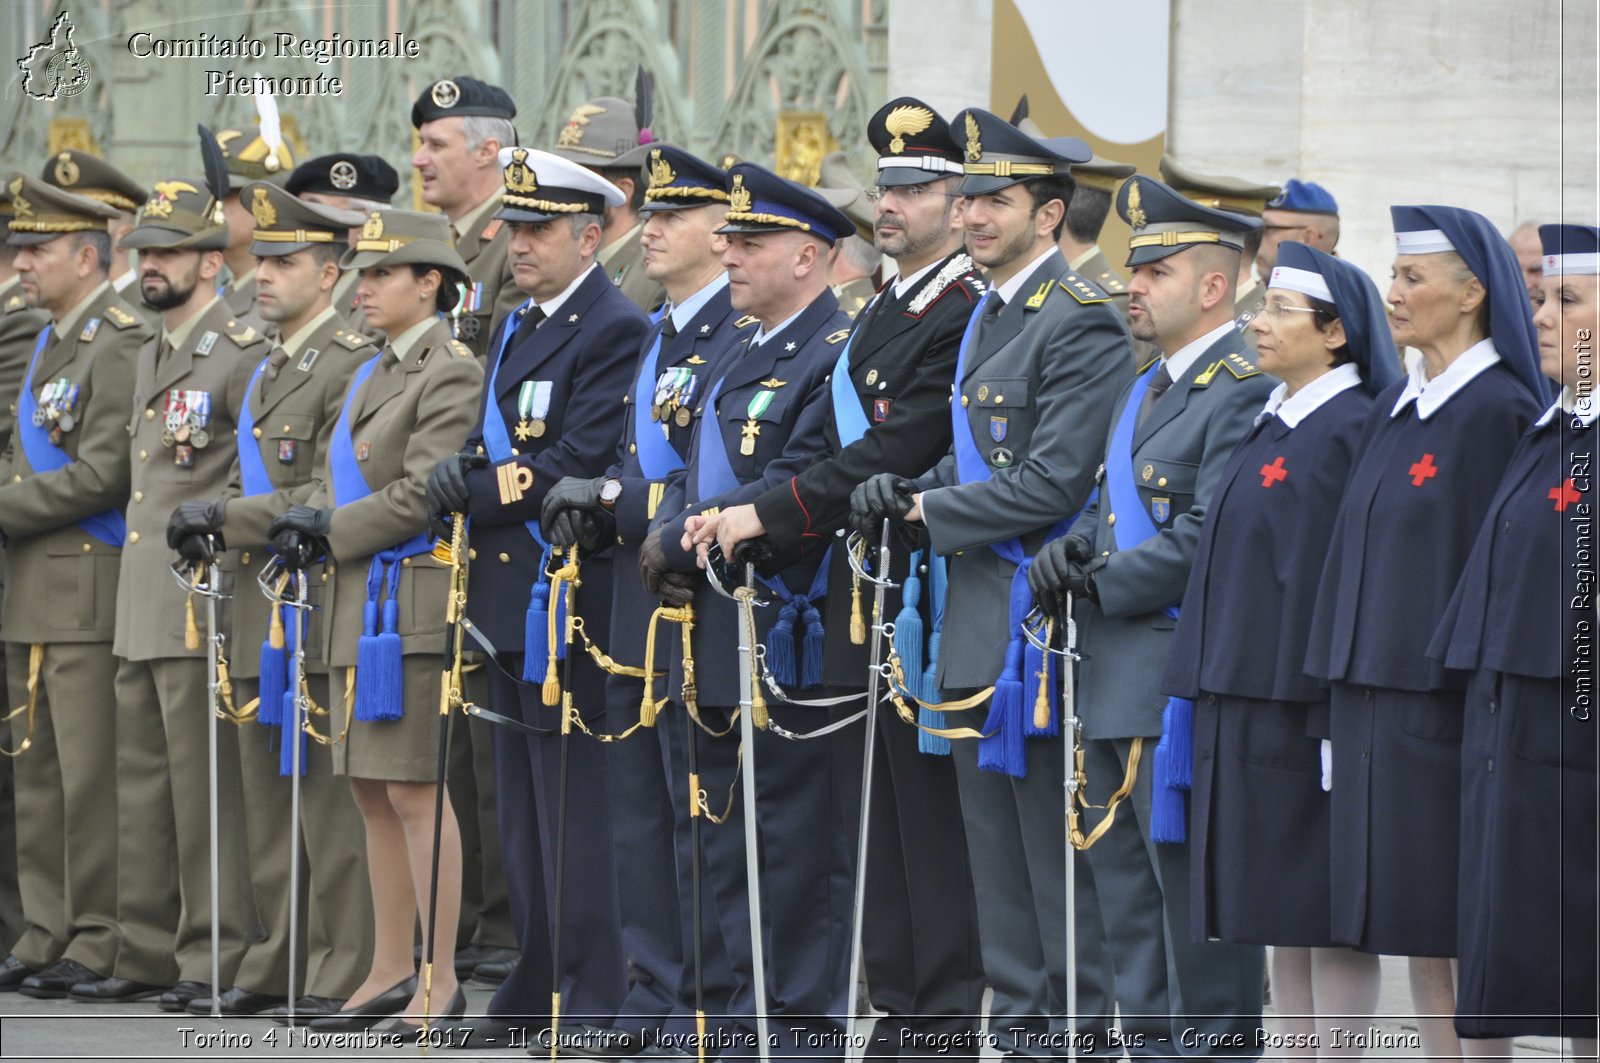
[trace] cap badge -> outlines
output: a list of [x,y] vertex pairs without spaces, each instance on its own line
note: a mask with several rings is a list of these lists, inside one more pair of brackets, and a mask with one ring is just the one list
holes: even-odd
[[575,147],[581,143],[583,136],[583,127],[588,126],[590,117],[605,113],[605,108],[592,104],[584,103],[577,107],[558,136],[557,148]]
[[258,227],[262,229],[269,229],[277,222],[277,211],[271,203],[266,189],[258,186],[253,191],[252,198],[251,211]]
[[438,107],[447,109],[452,108],[459,102],[461,94],[459,87],[453,80],[445,79],[434,84],[430,94],[433,103]]
[[933,112],[921,107],[905,105],[893,109],[886,117],[885,124],[887,131],[894,135],[888,146],[892,154],[901,154],[906,148],[904,137],[917,135],[929,128],[933,119]]
[[979,137],[979,126],[974,116],[969,112],[966,117],[965,125],[967,138],[966,143],[966,159],[970,162],[977,162],[981,160],[982,154],[982,149]]
[[382,238],[384,226],[382,214],[374,211],[366,220],[363,226],[362,235],[362,240],[377,240]]
[[354,165],[347,160],[338,160],[329,169],[329,180],[333,187],[341,191],[348,191],[356,187],[358,180],[358,175]]
[[733,178],[733,184],[729,194],[729,213],[749,213],[752,205],[752,196],[748,189],[743,186],[743,174],[736,174]]
[[649,175],[649,187],[653,189],[663,188],[670,185],[675,179],[676,175],[668,163],[663,159],[660,149],[652,149],[650,154]]
[[33,211],[30,203],[21,194],[23,183],[22,177],[18,177],[10,183],[10,188],[15,216],[21,218],[33,216]]
[[180,181],[157,182],[153,187],[154,193],[146,203],[143,214],[147,217],[170,218],[177,197],[183,193],[198,193],[198,189],[188,183]]
[[1145,228],[1147,220],[1146,215],[1142,208],[1140,187],[1138,181],[1129,183],[1129,193],[1127,201],[1128,212],[1127,217],[1131,227],[1137,229]]
[[511,160],[504,170],[505,186],[507,191],[520,194],[530,194],[536,192],[538,188],[536,173],[527,165],[528,149],[517,148],[513,150]]
[[58,183],[63,186],[74,186],[80,178],[80,170],[68,152],[61,152],[58,157],[54,171],[54,175]]

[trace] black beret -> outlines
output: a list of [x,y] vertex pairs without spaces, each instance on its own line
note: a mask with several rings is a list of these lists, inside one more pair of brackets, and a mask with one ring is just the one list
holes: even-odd
[[336,153],[317,157],[301,164],[292,171],[284,189],[294,196],[310,193],[355,197],[390,204],[400,185],[398,172],[380,156],[349,153]]

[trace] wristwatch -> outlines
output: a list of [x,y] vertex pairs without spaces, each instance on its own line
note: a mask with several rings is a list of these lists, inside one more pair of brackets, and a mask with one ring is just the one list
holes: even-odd
[[623,485],[621,480],[616,478],[609,478],[603,484],[599,494],[600,505],[608,512],[613,511],[615,504],[621,493]]

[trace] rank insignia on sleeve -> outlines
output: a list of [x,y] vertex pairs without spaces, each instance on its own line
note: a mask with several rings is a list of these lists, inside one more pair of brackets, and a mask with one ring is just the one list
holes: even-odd
[[117,306],[113,305],[105,308],[105,316],[112,324],[122,328],[130,327],[136,323],[138,319]]
[[93,340],[99,329],[101,322],[101,318],[95,317],[90,319],[85,325],[79,337],[80,342],[88,342]]

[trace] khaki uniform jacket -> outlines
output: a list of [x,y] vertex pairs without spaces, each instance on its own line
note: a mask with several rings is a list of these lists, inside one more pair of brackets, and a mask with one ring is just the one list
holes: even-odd
[[35,399],[50,381],[64,378],[78,386],[74,429],[61,435],[61,447],[75,462],[50,472],[36,473],[24,452],[20,438],[12,436],[5,461],[7,476],[0,488],[0,529],[6,533],[9,589],[1,623],[7,640],[34,643],[110,641],[114,630],[120,550],[78,528],[76,521],[108,509],[123,509],[128,498],[129,480],[126,410],[139,351],[152,334],[135,312],[108,286],[90,298],[68,334],[49,341],[33,374]]
[[456,243],[456,249],[468,269],[468,283],[482,283],[483,291],[479,310],[472,314],[461,314],[462,318],[477,318],[476,332],[467,327],[459,335],[482,365],[485,361],[488,341],[499,321],[526,300],[527,296],[516,284],[508,260],[509,228],[503,220],[494,218],[495,209],[488,209]]
[[842,310],[853,320],[877,292],[870,276],[855,279],[842,285],[834,286],[833,290]]
[[[305,503],[320,488],[324,458],[350,379],[360,365],[379,352],[361,336],[348,330],[337,312],[315,329],[272,381],[263,374],[246,399],[254,423],[253,438],[240,444],[257,447],[273,491],[243,498],[242,478],[237,474],[229,492],[222,532],[231,559],[237,560],[232,607],[231,668],[234,676],[253,677],[259,674],[259,647],[269,633],[270,607],[255,583],[257,572],[267,561],[267,532],[272,520],[294,505]],[[313,612],[306,632],[308,658],[319,658],[320,613]],[[312,605],[319,604],[324,581],[319,567],[308,573]]]
[[646,312],[651,312],[667,301],[664,286],[646,276],[642,260],[643,252],[638,231],[633,231],[631,235],[625,236],[609,254],[602,254],[600,261],[608,279],[632,302]]
[[256,274],[252,271],[247,280],[241,286],[230,280],[221,298],[236,318],[249,317],[254,318],[256,314],[256,305],[257,283]]
[[[186,597],[169,570],[176,557],[164,538],[171,512],[184,500],[220,498],[231,480],[236,459],[235,438],[237,418],[250,373],[269,350],[268,341],[255,327],[242,323],[219,298],[200,314],[184,342],[158,364],[160,337],[148,339],[139,355],[127,431],[130,437],[131,493],[127,510],[128,537],[122,556],[114,651],[133,661],[204,656],[207,633],[205,603],[197,598],[194,611],[201,636],[200,649],[186,649],[184,637]],[[176,446],[163,444],[165,400],[169,389],[202,390],[210,395],[209,445],[192,451],[192,465],[178,465]]]
[[18,279],[14,277],[0,285],[0,453],[4,452],[13,428],[14,414],[9,407],[14,403],[38,334],[49,320],[47,312],[27,306],[22,296]]
[[[426,481],[438,461],[460,450],[475,422],[484,372],[466,344],[451,340],[448,326],[440,320],[416,341],[404,362],[385,370],[375,367],[351,403],[351,441],[371,495],[334,510],[329,546],[333,556],[326,660],[338,667],[354,665],[367,597],[367,580],[371,556],[427,531]],[[398,591],[400,635],[404,654],[442,653],[449,566],[424,553],[403,563]],[[309,504],[325,508],[335,506],[327,452],[319,465],[320,486]]]

